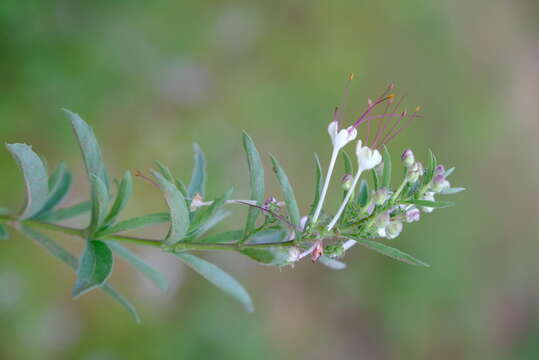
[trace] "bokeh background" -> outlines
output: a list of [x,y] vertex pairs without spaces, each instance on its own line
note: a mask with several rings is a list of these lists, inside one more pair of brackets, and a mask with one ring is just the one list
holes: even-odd
[[[1,142],[27,142],[53,166],[66,159],[77,178],[69,203],[86,198],[88,188],[78,150],[68,122],[59,109],[63,106],[79,113],[96,129],[110,172],[117,178],[127,169],[147,169],[158,158],[187,180],[190,176],[193,140],[205,149],[209,163],[209,195],[218,195],[234,184],[237,198],[248,196],[248,177],[240,140],[241,129],[248,131],[263,153],[273,152],[288,172],[303,211],[308,210],[313,184],[313,152],[318,153],[326,166],[330,149],[326,129],[333,107],[339,103],[348,72],[356,72],[346,119],[350,120],[391,81],[397,84],[397,92],[406,94],[409,109],[422,104],[424,116],[390,145],[396,163],[401,150],[410,146],[423,161],[430,146],[446,166],[457,166],[451,182],[469,190],[454,197],[459,206],[440,210],[407,227],[394,245],[432,264],[429,269],[408,266],[357,247],[346,256],[347,270],[337,272],[305,261],[292,269],[266,268],[231,254],[205,254],[248,286],[258,311],[246,314],[240,306],[171,257],[153,250],[139,249],[139,253],[167,274],[173,289],[164,295],[119,260],[111,281],[137,305],[145,323],[137,326],[122,308],[97,291],[75,301],[69,297],[75,274],[26,239],[17,235],[0,244],[0,359],[533,359],[539,357],[539,280],[537,225],[539,192],[538,181],[539,6],[536,1],[259,1],[82,1],[4,0],[0,2],[0,135]],[[0,156],[0,204],[18,207],[23,199],[22,178],[6,150]],[[160,193],[139,180],[127,216],[165,209]],[[69,237],[55,236],[55,240],[80,253],[80,243]],[[267,166],[268,195],[280,192]],[[150,236],[163,235],[164,227],[143,231]],[[238,213],[226,226],[237,227],[242,215]]]

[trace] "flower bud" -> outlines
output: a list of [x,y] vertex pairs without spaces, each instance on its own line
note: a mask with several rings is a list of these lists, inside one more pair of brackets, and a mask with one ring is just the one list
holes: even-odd
[[402,222],[398,221],[399,220],[394,220],[389,223],[386,228],[386,235],[388,239],[393,239],[395,238],[402,232],[403,226]]
[[422,164],[420,162],[416,162],[411,166],[409,167],[406,176],[406,180],[411,183],[412,183],[416,182],[419,178],[419,177],[423,175],[424,172]]
[[445,179],[444,175],[436,175],[432,180],[431,184],[431,188],[434,192],[438,192],[437,193],[442,191],[450,186],[448,181]]
[[409,223],[419,221],[420,219],[420,210],[416,208],[411,208],[413,209],[408,210],[405,215],[406,221],[407,222]]
[[408,168],[412,166],[415,162],[415,158],[412,150],[410,149],[406,149],[402,154],[401,159],[403,163],[404,166]]
[[444,175],[445,173],[445,169],[444,165],[440,164],[436,166],[434,174],[435,173],[437,175]]
[[345,174],[342,179],[341,181],[341,185],[344,190],[347,191],[351,189],[353,182],[353,175],[351,174]]
[[380,188],[380,189],[376,191],[373,195],[373,201],[374,201],[376,205],[383,205],[385,202],[389,197],[389,192],[387,188]]
[[384,229],[389,224],[390,220],[390,216],[389,212],[385,212],[378,215],[375,221],[375,224],[376,228],[380,229]]

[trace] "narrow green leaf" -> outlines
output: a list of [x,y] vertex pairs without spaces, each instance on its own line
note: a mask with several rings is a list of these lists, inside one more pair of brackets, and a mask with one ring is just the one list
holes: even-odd
[[101,150],[91,127],[77,114],[66,109],[61,109],[66,113],[70,120],[81,150],[90,182],[92,176],[98,177],[105,186],[108,195],[109,185],[109,181],[105,165],[102,158]]
[[358,202],[361,207],[365,207],[368,202],[369,196],[369,191],[368,184],[363,178],[360,183],[359,189]]
[[5,240],[9,239],[9,232],[6,226],[2,224],[0,224],[0,240]]
[[131,315],[134,319],[136,323],[140,324],[142,322],[140,317],[135,307],[123,296],[116,290],[111,286],[108,284],[104,284],[101,288],[103,291],[113,298],[125,308]]
[[193,146],[195,154],[194,157],[194,167],[192,175],[190,184],[188,188],[188,197],[193,198],[198,192],[203,197],[205,192],[206,176],[206,162],[204,154],[202,150],[198,144],[194,142]]
[[[245,131],[242,134],[243,147],[246,154],[249,169],[251,193],[251,199],[257,201],[258,204],[263,203],[265,191],[264,176],[264,170],[259,153],[253,141]],[[249,207],[248,214],[241,242],[244,242],[255,227],[256,221],[260,213],[260,209],[253,207]]]
[[209,243],[229,243],[239,241],[243,235],[243,230],[231,230],[208,236],[199,240],[200,242]]
[[44,165],[42,161],[29,145],[20,144],[7,144],[6,147],[11,152],[23,174],[26,187],[26,203],[21,214],[22,219],[31,218],[42,209],[46,202],[48,194],[48,176]]
[[100,231],[97,236],[101,237],[109,235],[132,230],[156,224],[170,221],[170,213],[155,213],[133,218],[118,222],[114,225]]
[[[77,258],[48,237],[37,231],[22,224],[21,231],[24,234],[46,250],[52,255],[66,264],[75,271],[78,267],[78,262]],[[101,289],[116,300],[127,309],[127,310],[133,317],[137,323],[141,322],[140,318],[134,306],[130,303],[112,287],[108,284],[104,284]]]
[[174,183],[174,177],[171,172],[170,169],[161,162],[159,161],[155,161],[155,163],[158,168],[158,169],[163,176],[166,180],[172,183]]
[[374,191],[376,191],[379,189],[380,185],[380,179],[376,171],[376,168],[375,168],[371,170],[371,171],[373,178],[373,183]]
[[89,229],[91,234],[95,233],[103,226],[106,215],[108,211],[109,197],[107,189],[105,185],[100,178],[94,175],[91,175],[92,205],[92,216],[90,225]]
[[405,202],[407,203],[422,206],[437,208],[441,208],[454,206],[455,204],[454,202],[444,201],[439,201],[419,200],[409,200]]
[[221,290],[243,304],[245,308],[248,312],[254,312],[254,306],[250,296],[243,286],[231,276],[215,265],[207,261],[190,254],[184,253],[177,253],[176,256],[195,271]]
[[112,253],[108,245],[101,241],[97,240],[88,240],[80,261],[77,271],[77,279],[71,294],[76,298],[96,288],[101,286],[105,283],[112,273],[113,261]]
[[182,180],[178,178],[175,182],[177,187],[184,197],[187,197],[188,191],[186,186]]
[[114,223],[116,219],[121,212],[125,207],[127,205],[128,201],[132,194],[133,189],[132,180],[132,176],[130,171],[126,171],[118,187],[118,193],[112,207],[109,212],[105,220],[105,224],[109,224]]
[[466,188],[460,187],[456,187],[454,188],[450,188],[442,190],[439,194],[449,195],[452,194],[458,193],[463,191],[467,189]]
[[322,256],[319,258],[319,262],[329,268],[335,270],[341,270],[346,268],[346,264],[338,260],[331,258],[327,256]]
[[42,217],[39,217],[40,220],[46,220],[50,222],[57,222],[69,219],[74,217],[79,216],[91,210],[92,206],[91,201],[85,201],[66,208],[59,209],[53,212],[46,214]]
[[212,204],[196,212],[195,216],[191,220],[190,228],[188,232],[188,238],[194,238],[200,235],[209,229],[207,225],[216,225],[215,219],[223,218],[223,207],[225,206],[226,202],[230,198],[234,188],[230,188],[225,194],[215,200],[214,200]]
[[425,184],[429,183],[432,179],[433,178],[435,169],[437,165],[436,157],[435,156],[431,149],[429,149],[428,156],[429,154],[428,164],[424,180],[424,184]]
[[[288,264],[289,253],[287,249],[282,247],[262,248],[253,248],[245,247],[239,251],[239,252],[260,264],[271,266],[283,266]],[[268,229],[258,232],[249,238],[248,241],[251,244],[258,244],[280,242],[286,238],[287,232],[280,228],[278,229]]]
[[315,185],[314,198],[309,217],[310,218],[312,217],[320,199],[322,193],[323,185],[322,179],[323,177],[323,173],[319,158],[317,154],[315,154]]
[[188,233],[186,241],[191,241],[201,236],[218,224],[230,215],[230,212],[220,209],[215,214],[210,217],[200,225],[197,229],[192,232]]
[[384,144],[384,147],[382,151],[383,164],[383,168],[382,187],[389,189],[390,189],[391,185],[391,173],[392,167],[391,158],[388,150],[386,146]]
[[343,158],[344,170],[345,174],[354,174],[353,164],[350,156],[347,151],[343,150],[342,151]]
[[446,178],[448,177],[454,172],[455,168],[456,167],[453,167],[445,171],[444,176]]
[[152,170],[153,175],[157,180],[164,195],[170,211],[171,225],[170,230],[165,240],[166,245],[172,245],[184,239],[187,233],[190,224],[189,211],[183,196],[176,186],[165,179],[162,175],[157,172]]
[[299,231],[300,213],[292,187],[285,172],[279,164],[275,157],[272,155],[270,155],[273,166],[273,171],[274,171],[281,186],[284,198],[287,208],[291,223],[296,226],[297,237],[299,240]]
[[168,281],[164,275],[159,271],[150,265],[137,255],[125,247],[113,241],[107,241],[107,243],[112,250],[121,257],[138,270],[144,275],[158,286],[163,292],[167,291],[169,286]]
[[395,259],[399,261],[413,265],[420,266],[429,267],[431,266],[397,249],[378,242],[364,239],[354,238],[354,239],[358,244],[387,256]]
[[61,163],[55,171],[51,176],[49,180],[49,191],[47,199],[41,210],[37,213],[34,217],[38,218],[44,216],[51,211],[64,200],[68,193],[70,189],[72,182],[72,176],[67,170],[65,163]]

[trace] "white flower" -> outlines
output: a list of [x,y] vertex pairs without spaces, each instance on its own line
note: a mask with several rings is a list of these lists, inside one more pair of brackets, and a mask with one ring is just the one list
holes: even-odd
[[345,129],[339,130],[339,125],[337,121],[332,121],[328,127],[328,132],[330,136],[333,146],[335,149],[339,150],[355,139],[357,135],[357,130],[352,126]]
[[358,159],[358,163],[359,171],[371,170],[381,163],[382,157],[379,151],[375,149],[372,149],[367,146],[363,146],[361,140],[358,141],[356,148],[356,154]]
[[[435,201],[434,194],[434,192],[426,192],[422,198],[421,200],[434,201]],[[432,207],[422,206],[421,209],[426,213],[430,213],[435,209]]]
[[406,222],[411,223],[411,222],[415,222],[420,220],[420,210],[414,207],[413,206],[410,210],[406,211],[405,218],[406,218]]
[[395,220],[390,222],[388,226],[385,228],[385,232],[388,239],[393,239],[395,238],[402,232],[403,226],[402,222],[398,221],[399,220]]

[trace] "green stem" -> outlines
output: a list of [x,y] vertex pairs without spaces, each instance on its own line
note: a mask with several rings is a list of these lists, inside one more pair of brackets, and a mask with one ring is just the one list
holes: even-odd
[[407,183],[407,182],[406,178],[405,178],[393,195],[391,198],[390,202],[393,203],[398,197],[404,188]]
[[[20,220],[7,216],[0,216],[0,222],[9,222],[21,223],[46,229],[61,232],[65,234],[77,236],[82,238],[86,238],[86,229],[81,229],[34,220]],[[181,242],[174,245],[174,250],[215,250],[238,251],[238,243],[219,243]],[[134,244],[155,247],[162,247],[163,242],[158,240],[114,234],[105,236],[104,235],[103,240],[109,240],[129,242]],[[276,247],[289,247],[294,245],[294,241],[287,241],[285,242],[278,242],[255,244],[242,244],[240,248],[259,248],[257,249]]]

